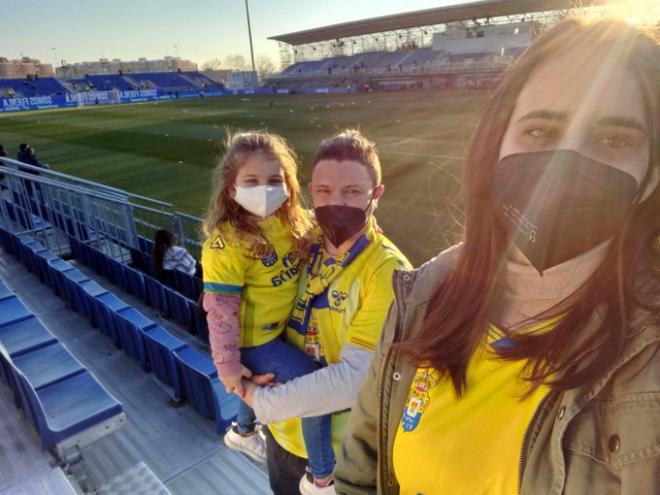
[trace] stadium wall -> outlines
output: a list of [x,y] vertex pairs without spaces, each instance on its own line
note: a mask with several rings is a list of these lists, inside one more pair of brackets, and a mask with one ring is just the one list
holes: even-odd
[[[61,95],[6,98],[0,98],[0,113],[31,110],[38,110],[95,105],[134,103],[185,98],[215,97],[236,94],[273,94],[273,90],[256,90],[236,92],[221,88],[207,89],[202,91],[174,92],[157,89],[147,89],[120,91],[93,91]],[[288,93],[288,90],[278,90],[277,93]]]

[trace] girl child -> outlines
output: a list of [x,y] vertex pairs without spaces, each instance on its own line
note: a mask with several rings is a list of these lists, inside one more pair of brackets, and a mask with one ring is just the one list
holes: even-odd
[[154,239],[153,257],[157,276],[160,280],[165,270],[177,270],[182,272],[191,276],[195,275],[197,268],[197,261],[184,247],[180,246],[178,236],[167,230],[161,229],[156,232]]
[[[299,264],[305,253],[312,222],[301,204],[295,153],[282,137],[262,131],[236,133],[228,139],[226,152],[216,170],[210,208],[204,224],[205,241],[202,252],[205,296],[203,302],[207,315],[212,353],[219,377],[228,391],[242,396],[244,392],[241,380],[255,374],[275,373],[274,381],[284,382],[316,370],[320,365],[307,355],[284,342],[281,337],[296,297],[300,271]],[[309,469],[320,482],[331,477],[334,461],[331,443],[329,415],[303,419],[303,432],[309,459]],[[263,438],[256,433],[254,411],[241,401],[236,425],[225,434],[225,442],[229,447],[243,452],[257,460],[265,460],[265,450]]]
[[510,494],[658,493],[660,466],[660,270],[660,47],[657,40],[620,21],[602,20],[591,24],[567,19],[541,35],[513,65],[486,108],[475,133],[465,163],[466,224],[463,243],[439,255],[417,271],[395,277],[395,302],[352,416],[335,474],[338,492],[349,494],[471,493]]

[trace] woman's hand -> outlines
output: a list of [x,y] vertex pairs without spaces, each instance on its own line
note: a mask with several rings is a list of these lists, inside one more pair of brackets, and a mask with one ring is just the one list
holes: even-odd
[[245,393],[242,381],[243,377],[248,379],[252,377],[252,373],[249,369],[242,365],[242,369],[240,374],[225,376],[219,376],[220,381],[222,382],[225,388],[228,393],[234,393],[239,395],[242,399]]

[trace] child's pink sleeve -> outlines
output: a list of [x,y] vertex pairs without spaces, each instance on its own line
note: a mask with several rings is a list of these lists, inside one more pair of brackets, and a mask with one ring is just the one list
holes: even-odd
[[241,373],[242,369],[239,346],[240,342],[240,335],[239,312],[241,300],[241,296],[233,296],[214,293],[204,293],[203,307],[207,313],[207,320],[209,331],[209,337],[213,360],[220,377],[237,375]]

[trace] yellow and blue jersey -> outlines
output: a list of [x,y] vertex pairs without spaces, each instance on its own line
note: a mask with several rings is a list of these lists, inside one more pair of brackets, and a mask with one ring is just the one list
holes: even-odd
[[[538,406],[550,389],[543,385],[524,398],[529,382],[520,379],[526,360],[506,361],[499,358],[494,349],[507,340],[499,329],[491,325],[487,337],[471,358],[466,372],[467,392],[458,398],[450,379],[440,376],[435,369],[419,368],[411,385],[406,405],[395,438],[393,452],[394,469],[402,494],[469,494],[514,495],[518,493],[520,457],[526,430]],[[551,329],[558,320],[552,319],[529,328],[530,332]]]
[[[369,243],[359,255],[343,269],[341,274],[330,283],[326,291],[315,299],[306,335],[302,335],[292,328],[287,328],[287,342],[312,355],[324,363],[339,364],[341,350],[344,345],[350,344],[370,351],[374,350],[393,299],[392,274],[397,269],[410,269],[411,265],[402,253],[383,235],[370,228],[366,235]],[[288,451],[301,457],[307,457],[302,432],[300,418],[293,418],[287,421],[268,426],[278,443]],[[348,412],[333,414],[332,430],[334,448],[337,453],[344,434]],[[305,290],[308,275],[304,269],[300,279],[299,297]],[[328,262],[328,255],[322,262]]]
[[205,292],[240,296],[241,300],[239,320],[241,329],[240,340],[240,347],[252,347],[264,344],[279,336],[284,329],[296,295],[300,273],[299,262],[293,255],[293,247],[294,239],[287,224],[276,216],[272,216],[258,223],[274,249],[269,254],[259,259],[252,258],[239,240],[234,228],[228,222],[215,229],[203,245],[202,254],[202,263]]

